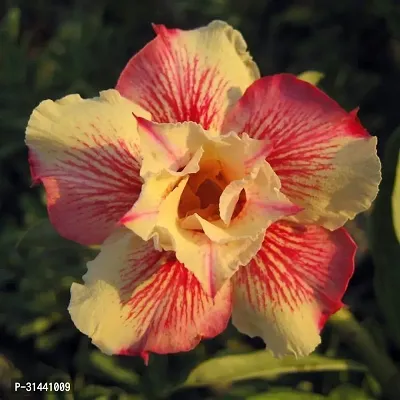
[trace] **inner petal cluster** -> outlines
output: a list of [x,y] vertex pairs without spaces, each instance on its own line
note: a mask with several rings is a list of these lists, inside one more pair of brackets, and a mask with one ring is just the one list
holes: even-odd
[[[219,204],[221,195],[231,181],[227,175],[226,170],[226,166],[219,159],[213,160],[200,161],[199,167],[199,171],[190,175],[181,197],[178,208],[178,216],[181,222],[181,226],[191,229],[193,228],[190,223],[190,217],[196,214],[207,221],[214,221],[221,220],[219,212]],[[235,218],[243,208],[246,201],[246,195],[244,190],[242,190],[238,201],[235,207],[232,218]],[[200,229],[198,227],[193,229]]]
[[263,151],[266,142],[239,136],[233,132],[223,136],[203,130],[201,126],[193,123],[171,124],[160,124],[138,120],[139,132],[144,151],[142,176],[145,182],[139,199],[123,219],[124,224],[145,240],[154,239],[156,248],[167,251],[174,251],[177,259],[193,272],[207,291],[213,292],[221,287],[240,266],[248,263],[260,248],[266,229],[278,219],[298,212],[300,208],[290,202],[280,191],[280,180],[264,158]]

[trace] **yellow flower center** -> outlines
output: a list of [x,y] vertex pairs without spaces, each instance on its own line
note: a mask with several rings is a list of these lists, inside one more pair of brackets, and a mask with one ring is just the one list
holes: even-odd
[[[222,193],[230,181],[224,173],[223,164],[218,160],[207,160],[200,163],[200,170],[196,173],[190,175],[186,186],[182,194],[178,208],[178,217],[182,219],[186,218],[196,213],[203,218],[209,221],[215,221],[220,219],[219,210],[219,200]],[[240,197],[233,214],[233,218],[237,216],[243,208],[246,200],[245,192],[243,190]]]

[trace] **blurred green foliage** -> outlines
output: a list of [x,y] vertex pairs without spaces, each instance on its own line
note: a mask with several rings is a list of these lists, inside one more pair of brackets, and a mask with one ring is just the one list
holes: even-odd
[[[398,230],[400,226],[400,216],[398,210],[400,206],[400,195],[398,192],[398,188],[400,180],[400,127],[392,135],[387,144],[387,148],[383,162],[383,180],[380,187],[380,192],[374,206],[370,220],[370,239],[372,251],[377,268],[376,269],[374,283],[379,303],[383,312],[387,318],[388,326],[399,347],[400,345],[400,315],[399,311],[400,301],[399,290],[400,292],[400,238],[398,235]],[[382,240],[382,233],[384,233],[384,240]]]
[[[73,326],[67,312],[70,285],[82,276],[86,261],[94,257],[96,250],[83,248],[60,238],[48,223],[41,188],[31,188],[23,131],[30,113],[41,100],[78,92],[83,96],[94,96],[99,90],[113,87],[126,61],[153,37],[150,22],[185,28],[197,27],[214,19],[227,20],[242,32],[263,75],[285,71],[297,74],[307,71],[319,71],[303,78],[311,79],[349,110],[360,106],[359,117],[371,133],[378,136],[380,154],[390,134],[399,123],[398,101],[400,90],[400,4],[394,0],[143,0],[54,0],[22,1],[3,0],[0,4],[0,233],[0,399],[20,399],[10,392],[11,378],[71,381],[74,393],[30,395],[26,399],[167,399],[332,400],[384,399],[385,388],[362,363],[362,357],[343,341],[339,333],[329,326],[324,332],[319,354],[303,360],[274,360],[265,352],[252,352],[262,346],[261,342],[242,337],[231,327],[218,338],[203,343],[190,353],[171,356],[152,356],[147,369],[139,358],[109,357],[98,352]],[[389,250],[386,236],[391,222],[387,206],[380,207],[379,202],[387,204],[392,188],[389,184],[374,209],[368,242],[365,232],[366,214],[347,226],[360,245],[356,272],[345,300],[358,321],[371,335],[380,352],[389,354],[395,364],[400,361],[399,294],[399,261],[396,241]],[[373,243],[378,299],[373,289],[374,264],[368,250]],[[394,138],[390,148],[395,153]]]

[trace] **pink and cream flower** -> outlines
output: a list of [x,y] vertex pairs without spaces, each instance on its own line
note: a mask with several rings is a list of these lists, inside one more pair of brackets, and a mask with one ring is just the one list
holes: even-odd
[[353,113],[348,113],[320,90],[286,73],[260,78],[258,68],[246,50],[246,44],[240,33],[224,22],[214,21],[205,27],[188,31],[154,26],[157,36],[129,61],[114,89],[101,92],[99,97],[86,100],[75,94],[56,101],[45,100],[33,111],[28,124],[26,136],[33,179],[45,186],[50,219],[61,235],[84,245],[102,244],[100,254],[89,263],[83,284],[73,283],[69,310],[74,324],[105,353],[148,356],[148,352],[169,353],[191,350],[203,338],[214,337],[224,330],[231,316],[238,330],[250,336],[261,336],[275,356],[310,354],[320,342],[320,332],[328,317],[342,306],[341,300],[354,269],[355,244],[341,226],[358,213],[368,209],[377,193],[380,176],[380,164],[376,154],[376,139],[368,134]]

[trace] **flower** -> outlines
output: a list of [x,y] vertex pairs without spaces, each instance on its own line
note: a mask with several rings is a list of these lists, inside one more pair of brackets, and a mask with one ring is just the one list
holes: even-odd
[[83,284],[72,284],[69,311],[75,326],[106,354],[142,355],[146,360],[149,352],[168,353],[191,350],[203,338],[211,338],[223,331],[231,317],[238,330],[250,336],[261,336],[275,356],[306,356],[320,343],[319,333],[329,316],[343,306],[341,300],[353,271],[356,246],[342,226],[358,213],[368,209],[377,193],[380,180],[380,164],[376,152],[376,138],[370,136],[353,113],[348,113],[320,90],[288,74],[261,77],[248,52],[242,35],[224,22],[214,21],[205,27],[188,31],[155,26],[157,36],[129,61],[114,89],[101,92],[99,97],[85,100],[75,93],[57,101],[45,100],[33,111],[28,124],[26,136],[33,180],[44,184],[50,219],[61,235],[84,245],[102,244],[100,254],[90,263]]

